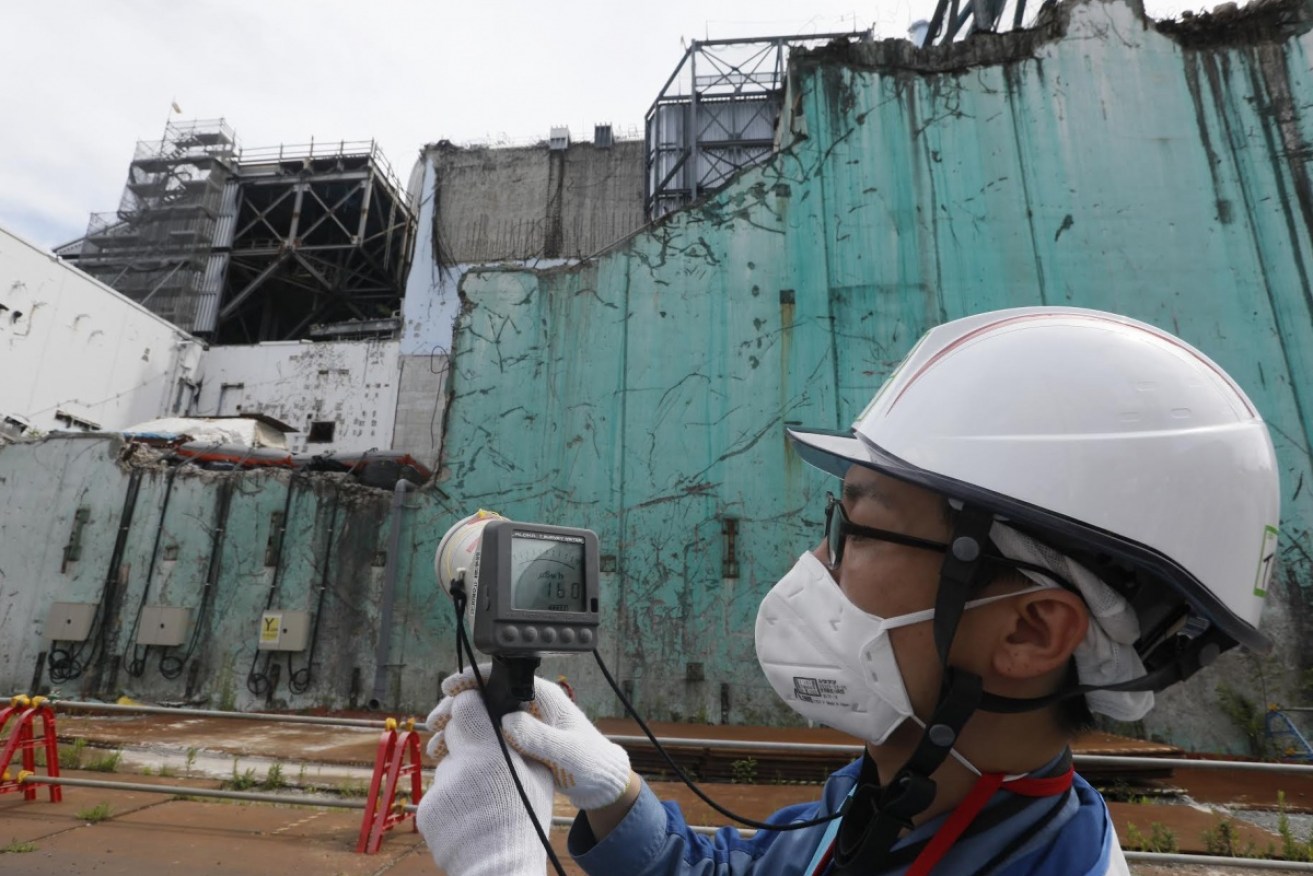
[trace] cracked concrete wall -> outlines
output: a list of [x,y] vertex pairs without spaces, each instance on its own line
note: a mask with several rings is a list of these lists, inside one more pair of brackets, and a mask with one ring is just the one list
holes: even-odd
[[603,651],[651,717],[791,721],[755,668],[751,628],[758,601],[799,552],[819,538],[825,480],[803,468],[785,446],[785,422],[845,428],[914,340],[932,324],[974,312],[1024,304],[1073,304],[1122,312],[1176,332],[1212,355],[1249,391],[1271,424],[1284,479],[1283,565],[1265,620],[1279,647],[1267,662],[1235,652],[1163,700],[1141,729],[1194,747],[1242,749],[1240,728],[1219,718],[1215,686],[1302,704],[1299,674],[1313,657],[1300,647],[1310,623],[1309,452],[1313,326],[1308,265],[1313,262],[1307,159],[1313,124],[1307,5],[1281,2],[1257,10],[1266,24],[1181,34],[1154,27],[1136,6],[1114,0],[1063,3],[1038,30],[919,53],[903,41],[801,54],[792,64],[783,151],[724,190],[583,266],[546,272],[471,271],[461,285],[468,304],[455,337],[443,488],[462,511],[490,503],[512,516],[593,527],[618,568],[605,593],[611,622]]
[[0,417],[16,417],[37,430],[78,429],[59,413],[108,429],[120,429],[171,413],[179,394],[179,381],[194,381],[203,344],[108,287],[0,227],[0,376]]
[[448,369],[448,357],[444,354],[437,353],[426,356],[402,356],[392,447],[407,452],[432,470],[436,469],[439,457],[444,426],[443,416],[446,404],[446,377]]
[[552,267],[590,256],[641,228],[646,222],[643,203],[645,157],[642,141],[620,141],[607,148],[578,142],[561,151],[549,150],[546,144],[510,148],[458,147],[445,142],[427,147],[413,173],[411,197],[418,209],[416,245],[406,287],[402,352],[406,355],[445,354],[451,347],[451,331],[460,309],[458,283],[466,271],[479,264],[504,263],[537,268]]
[[438,251],[443,264],[457,264],[528,260],[535,258],[579,258],[589,256],[640,228],[645,222],[643,206],[644,143],[640,141],[622,141],[605,148],[588,143],[572,143],[564,150],[551,150],[545,145],[510,148],[462,148],[440,143],[427,152],[436,172],[433,179]]
[[[115,696],[123,692],[152,701],[205,701],[215,707],[249,709],[290,706],[363,707],[370,697],[380,636],[389,636],[385,707],[423,710],[436,698],[438,669],[436,641],[451,641],[450,613],[435,607],[430,559],[415,550],[411,508],[402,509],[401,556],[388,558],[391,492],[363,487],[345,475],[293,475],[282,471],[210,472],[187,466],[171,469],[149,451],[125,444],[117,436],[85,435],[0,446],[0,487],[7,500],[0,514],[0,687],[3,691],[31,691],[36,677],[63,696]],[[258,651],[260,619],[265,610],[309,612],[314,653]],[[162,605],[190,612],[181,644],[172,647],[138,645],[144,607]],[[46,622],[56,601],[97,605],[89,638],[70,642]],[[397,561],[393,627],[381,629],[379,617],[390,561]],[[62,675],[40,660],[53,652]],[[280,519],[286,523],[281,550],[277,548]],[[76,559],[69,559],[68,545],[77,545]]]

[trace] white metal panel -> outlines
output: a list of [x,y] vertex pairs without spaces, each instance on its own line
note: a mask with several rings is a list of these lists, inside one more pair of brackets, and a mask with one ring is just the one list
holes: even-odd
[[111,431],[167,413],[176,395],[179,380],[193,379],[199,341],[51,254],[0,228],[0,376],[21,375],[21,379],[0,379],[0,416],[19,416],[41,431],[63,428],[55,415],[58,410]]
[[190,619],[191,609],[162,605],[148,605],[143,607],[138,627],[136,644],[143,646],[152,646],[175,647],[184,643]]
[[82,603],[56,602],[51,605],[47,618],[45,633],[46,639],[52,642],[83,642],[88,638],[99,603]]
[[259,650],[269,650],[298,652],[306,650],[309,641],[310,621],[309,611],[295,611],[273,610],[263,614],[261,618],[257,646]]
[[[400,376],[399,342],[395,340],[356,340],[328,342],[293,341],[211,348],[206,354],[204,379],[195,413],[201,416],[264,412],[301,430],[287,436],[288,447],[295,452],[309,450],[318,453],[392,447]],[[332,442],[306,444],[311,422],[334,423]]]

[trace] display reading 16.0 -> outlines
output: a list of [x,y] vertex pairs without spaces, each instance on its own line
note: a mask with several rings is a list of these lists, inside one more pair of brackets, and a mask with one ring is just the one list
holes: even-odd
[[512,607],[522,610],[571,612],[583,612],[585,608],[584,568],[585,552],[583,540],[575,537],[535,532],[516,531],[511,544]]

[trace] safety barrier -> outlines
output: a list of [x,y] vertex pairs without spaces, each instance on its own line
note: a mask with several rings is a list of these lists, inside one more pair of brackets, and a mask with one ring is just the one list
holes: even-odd
[[[44,745],[51,776],[39,776],[26,768],[14,779],[5,782],[23,788],[26,799],[34,799],[37,786],[50,785],[52,802],[57,800],[60,785],[78,786],[332,808],[364,810],[357,852],[374,853],[380,849],[383,835],[398,824],[414,818],[422,786],[419,735],[412,718],[399,726],[395,720],[363,720],[146,706],[44,700],[40,698],[13,697],[8,707],[0,710],[0,739],[9,721],[14,721],[5,763],[23,750],[35,759],[35,751]],[[383,726],[368,799],[364,801],[327,799],[302,795],[243,792],[182,786],[141,784],[59,777],[53,707],[66,710],[177,715],[372,728]],[[1242,761],[1199,760],[1175,757],[1137,757],[1076,754],[1076,767],[1175,767],[1210,770],[1221,769],[1308,774],[1313,771],[1312,765]],[[792,751],[797,753],[854,755],[861,752],[857,745],[670,737],[660,739],[661,745],[677,748]],[[1189,854],[1169,854],[1126,851],[1127,859],[1135,863],[1173,864],[1180,863],[1313,873],[1313,864],[1270,859],[1229,858]],[[611,740],[626,746],[651,745],[645,737],[610,735]],[[691,825],[693,832],[710,835],[722,828]],[[568,826],[574,819],[559,816],[552,819],[553,826]],[[19,727],[25,714],[29,733],[18,740]],[[39,718],[46,733],[39,738],[31,730]],[[410,804],[396,798],[407,791],[405,780],[409,779]]]
[[414,729],[414,719],[408,719],[403,729],[399,730],[396,720],[389,718],[380,739],[356,850],[359,853],[372,854],[379,850],[384,833],[406,820],[412,821],[412,832],[418,831],[413,812],[396,799],[399,790],[409,778],[409,799],[416,804],[422,795],[422,768],[418,733]]
[[[419,738],[413,717],[400,726],[394,717],[382,721],[259,713],[248,713],[136,705],[59,701],[19,695],[12,697],[8,707],[0,711],[0,739],[11,718],[15,720],[12,732],[0,758],[0,768],[3,772],[0,793],[22,790],[25,800],[34,800],[39,785],[48,785],[52,802],[62,802],[62,785],[262,802],[364,810],[356,852],[375,853],[380,849],[383,835],[401,822],[412,820],[423,791]],[[307,796],[196,788],[189,786],[147,784],[68,778],[59,776],[57,737],[53,706],[68,710],[109,713],[160,714],[329,726],[383,728],[366,801],[339,801]],[[48,776],[36,775],[36,750],[44,746]],[[23,769],[13,776],[8,767],[15,754],[21,755]],[[43,734],[36,737],[32,727],[38,717],[42,720]],[[397,799],[401,793],[409,797],[409,804]]]
[[[36,786],[27,782],[27,778],[37,773],[37,752],[42,750],[48,777],[59,778],[59,767],[57,737],[54,714],[46,698],[19,695],[10,698],[8,706],[0,711],[0,739],[5,739],[5,727],[10,727],[7,740],[0,752],[0,794],[22,792],[25,800],[35,800],[37,791]],[[51,802],[61,802],[62,794],[58,785],[51,785],[49,790]],[[39,718],[42,732],[37,736],[34,726]]]

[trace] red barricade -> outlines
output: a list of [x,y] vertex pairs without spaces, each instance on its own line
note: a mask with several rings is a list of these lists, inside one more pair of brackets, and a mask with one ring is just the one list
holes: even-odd
[[[36,800],[37,785],[24,782],[26,775],[35,774],[37,769],[36,756],[38,750],[43,750],[47,776],[54,778],[59,777],[59,760],[54,713],[44,696],[30,697],[19,695],[11,698],[8,706],[0,710],[0,739],[6,740],[0,754],[0,794],[22,791],[25,800]],[[49,786],[51,802],[62,802],[62,789],[56,783]],[[34,727],[39,718],[42,731],[37,735]]]
[[380,740],[356,851],[371,854],[379,850],[384,833],[400,823],[411,819],[413,832],[418,830],[417,825],[413,824],[414,813],[405,811],[405,802],[397,800],[397,793],[408,777],[410,782],[409,800],[417,805],[422,794],[422,765],[420,759],[419,735],[414,729],[414,719],[407,720],[404,730],[398,730],[396,719],[389,718]]

